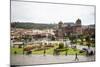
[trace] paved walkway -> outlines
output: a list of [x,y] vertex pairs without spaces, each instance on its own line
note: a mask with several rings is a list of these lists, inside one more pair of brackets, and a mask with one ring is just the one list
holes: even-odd
[[95,60],[95,56],[88,56],[90,57],[82,56],[78,56],[79,61],[75,61],[75,56],[73,55],[64,56],[60,55],[59,56],[47,55],[46,56],[40,55],[11,55],[11,65],[30,65],[43,64],[57,63],[63,63],[70,62],[74,62],[87,61],[94,61]]

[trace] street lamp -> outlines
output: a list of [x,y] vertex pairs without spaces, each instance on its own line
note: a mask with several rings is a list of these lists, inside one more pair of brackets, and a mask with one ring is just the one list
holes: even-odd
[[24,34],[24,39],[22,39],[23,45],[23,56],[24,54],[24,47],[27,42],[26,41],[26,36]]
[[23,56],[24,54],[24,46],[25,42],[24,44],[24,39],[22,39],[23,45],[22,43],[23,47]]

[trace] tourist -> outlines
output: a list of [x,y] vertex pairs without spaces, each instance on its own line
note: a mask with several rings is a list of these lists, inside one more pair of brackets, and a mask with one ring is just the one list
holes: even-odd
[[75,61],[77,61],[78,60],[79,62],[78,55],[76,52],[75,57]]

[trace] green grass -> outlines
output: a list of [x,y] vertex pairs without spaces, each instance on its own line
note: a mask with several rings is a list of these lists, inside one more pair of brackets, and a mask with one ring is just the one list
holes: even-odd
[[[79,55],[85,55],[85,51],[84,53],[79,53],[80,50],[76,49],[78,50],[71,49],[73,48],[68,48],[68,53],[66,54],[71,55],[75,55],[76,51]],[[11,54],[14,54],[14,51],[18,52],[16,53],[19,54],[23,54],[23,49],[21,48],[11,48]],[[44,50],[43,52],[43,50],[38,51],[32,50],[32,54],[35,55],[43,55]],[[53,52],[54,48],[50,48],[46,50],[46,54],[49,55],[53,55]],[[65,55],[66,51],[62,51],[61,50],[60,55]],[[64,47],[63,49],[65,49]]]
[[[80,50],[78,49],[75,50],[71,48],[68,48],[68,50],[67,54],[70,55],[75,55],[75,53],[78,53],[80,55],[85,55],[85,51],[84,53],[79,53]],[[65,55],[66,51],[63,51],[59,53],[62,55]]]
[[[51,55],[53,55],[53,48],[50,48],[46,50],[46,54]],[[32,54],[36,54],[41,55],[43,54],[44,50],[38,51],[33,50],[32,53]]]
[[12,53],[13,55],[16,50],[17,54],[22,54],[23,52],[23,48],[11,48],[11,55]]

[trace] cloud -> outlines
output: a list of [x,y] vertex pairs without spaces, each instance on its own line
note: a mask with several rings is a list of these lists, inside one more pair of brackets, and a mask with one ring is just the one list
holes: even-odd
[[74,22],[78,19],[76,18],[80,18],[82,20],[82,24],[86,25],[87,24],[92,24],[96,23],[93,21],[95,20],[94,17],[94,7],[92,6],[85,6],[75,5],[71,5],[55,4],[40,3],[36,3],[32,2],[33,3],[27,2],[20,2],[12,1],[11,4],[11,21],[28,21],[38,23],[57,23],[61,20],[65,22]]

